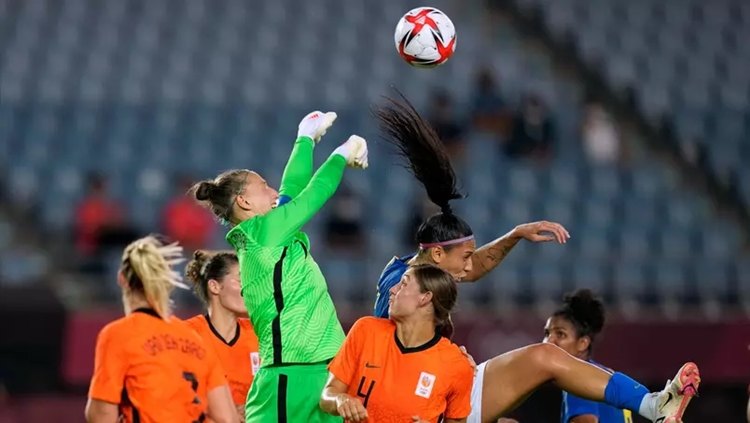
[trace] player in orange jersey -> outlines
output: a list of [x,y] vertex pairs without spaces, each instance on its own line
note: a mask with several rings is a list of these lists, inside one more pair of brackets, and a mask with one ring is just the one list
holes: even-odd
[[391,292],[390,319],[367,317],[359,319],[349,332],[341,349],[329,366],[330,377],[321,397],[320,405],[323,410],[334,415],[339,415],[351,422],[366,421],[370,423],[435,422],[464,423],[471,412],[471,392],[474,371],[461,350],[449,340],[453,330],[450,314],[457,300],[457,286],[452,276],[433,265],[418,265],[407,270],[402,280]]
[[234,252],[210,252],[198,250],[188,264],[185,273],[186,279],[192,283],[194,292],[207,306],[207,314],[193,317],[187,321],[207,343],[214,348],[225,371],[235,406],[243,421],[245,416],[245,402],[255,374],[260,366],[258,339],[248,318],[239,318],[248,314],[241,294],[238,257]]
[[171,266],[182,260],[180,247],[176,244],[165,245],[153,235],[131,243],[123,253],[118,282],[122,289],[125,316],[105,326],[97,337],[94,374],[91,381],[85,413],[88,423],[129,423],[204,422],[207,416],[217,423],[234,423],[238,421],[227,383],[215,352],[210,348],[204,347],[202,339],[184,322],[172,316],[170,308],[170,295],[175,286],[186,287]]

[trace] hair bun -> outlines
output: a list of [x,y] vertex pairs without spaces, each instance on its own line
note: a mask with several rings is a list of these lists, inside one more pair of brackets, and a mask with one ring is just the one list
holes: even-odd
[[211,194],[216,187],[216,184],[212,181],[201,181],[197,186],[195,192],[195,198],[199,201],[206,201],[211,198]]
[[194,285],[200,284],[203,279],[204,268],[210,259],[210,254],[203,250],[196,250],[193,254],[193,258],[187,265],[185,271],[185,278]]
[[582,324],[585,324],[595,334],[600,332],[603,328],[606,319],[605,316],[604,303],[595,294],[594,292],[588,289],[580,289],[564,296],[564,304],[573,318]]

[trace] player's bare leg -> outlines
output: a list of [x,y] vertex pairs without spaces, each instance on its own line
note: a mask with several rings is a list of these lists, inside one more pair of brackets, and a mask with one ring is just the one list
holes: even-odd
[[[606,398],[606,393],[614,378],[612,374],[586,362],[573,357],[554,345],[548,344],[535,344],[496,357],[487,362],[483,379],[482,412],[482,422],[495,422],[501,416],[513,410],[538,388],[548,382],[552,382],[561,389],[582,398],[603,402],[608,399],[611,404],[622,408],[628,408],[658,423],[670,423],[675,419],[680,419],[689,400],[695,394],[700,380],[697,369],[691,362],[683,367],[675,379],[678,383],[672,382],[661,393],[638,396],[636,390],[643,392],[644,388],[635,382],[630,386],[620,386],[619,398],[627,400],[630,406],[624,407],[622,403],[613,403],[612,398]],[[628,398],[627,389],[632,389],[635,396]],[[665,402],[671,391],[672,395],[671,405]],[[630,379],[616,381],[620,385]]]
[[606,387],[611,376],[608,372],[573,357],[552,344],[535,344],[500,355],[488,361],[485,368],[482,402],[482,422],[495,422],[501,416],[510,412],[523,402],[538,388],[545,383],[553,380],[561,389],[571,392],[586,392],[594,400],[603,400]]

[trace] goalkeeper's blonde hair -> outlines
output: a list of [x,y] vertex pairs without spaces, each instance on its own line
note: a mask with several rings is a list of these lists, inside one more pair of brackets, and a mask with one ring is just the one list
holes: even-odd
[[164,244],[155,236],[151,235],[137,240],[128,245],[124,251],[122,258],[120,271],[127,284],[127,288],[123,292],[123,299],[126,315],[131,312],[127,296],[133,291],[142,293],[149,304],[163,319],[167,319],[171,313],[171,304],[170,295],[175,287],[189,289],[182,282],[181,275],[171,267],[183,262],[182,247],[176,243]]

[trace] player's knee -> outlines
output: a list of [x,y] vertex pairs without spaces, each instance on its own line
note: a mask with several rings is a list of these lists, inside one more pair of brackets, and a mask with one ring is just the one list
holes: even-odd
[[561,354],[567,354],[565,351],[553,344],[547,343],[537,343],[527,347],[529,357],[539,369],[545,369],[555,364],[558,360]]

